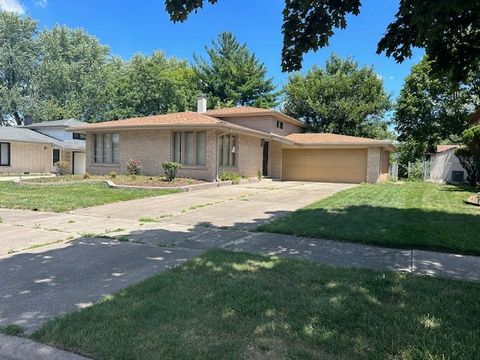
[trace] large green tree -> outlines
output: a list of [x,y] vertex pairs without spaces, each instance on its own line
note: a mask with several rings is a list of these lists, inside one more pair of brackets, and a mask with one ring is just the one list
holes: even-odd
[[395,127],[399,135],[399,140],[403,141],[412,140],[418,143],[423,143],[431,147],[443,140],[455,141],[468,126],[468,117],[474,107],[478,105],[471,87],[466,84],[451,83],[447,77],[440,77],[433,72],[431,62],[426,57],[413,67],[410,74],[406,77],[404,85],[396,102],[394,118]]
[[291,75],[284,89],[285,95],[283,110],[288,114],[305,122],[308,131],[319,132],[330,132],[347,135],[381,138],[389,137],[388,122],[384,120],[384,116],[391,106],[389,96],[385,91],[382,80],[375,72],[372,67],[360,67],[352,58],[342,59],[332,54],[324,68],[314,67],[304,75],[297,73]]
[[115,63],[110,65],[112,71],[115,75],[108,89],[108,109],[105,115],[106,119],[113,119],[182,111],[191,110],[195,108],[196,97],[200,92],[198,85],[198,80],[195,73],[186,61],[173,58],[168,58],[161,52],[156,52],[149,56],[138,54],[133,56],[129,62],[123,62],[117,59]]
[[[475,67],[480,58],[480,0],[400,0],[399,8],[393,21],[378,44],[377,53],[384,52],[399,62],[411,56],[413,47],[423,48],[434,64],[434,68],[440,72],[451,72],[457,80],[463,80],[465,75]],[[330,38],[336,28],[347,28],[347,15],[359,15],[361,8],[361,0],[285,0],[282,31],[284,37],[282,55],[282,67],[284,71],[300,70],[303,56],[308,51],[328,46]],[[165,6],[173,21],[185,21],[190,13],[202,7],[205,2],[215,4],[218,0],[165,0]]]
[[108,47],[100,44],[98,40],[80,29],[71,29],[65,26],[56,26],[51,29],[44,30],[36,40],[36,47],[40,61],[34,73],[32,93],[35,101],[31,111],[35,121],[44,121],[75,117],[83,120],[92,121],[97,120],[104,106],[104,99],[101,95],[104,93],[108,78],[105,74],[110,52]]
[[20,17],[15,14],[4,12],[0,12],[0,125],[12,119],[18,124],[22,124],[22,119],[28,109],[30,101],[28,96],[31,80],[31,75],[36,63],[36,55],[34,43],[34,37],[36,33],[36,22],[27,17]]
[[195,70],[198,76],[202,90],[209,96],[209,106],[218,107],[225,106],[244,105],[268,108],[275,106],[277,94],[271,78],[267,78],[267,71],[265,65],[258,60],[255,55],[250,52],[245,44],[241,45],[231,33],[226,32],[220,34],[216,40],[212,42],[212,47],[206,49],[208,56],[207,60],[195,55]]

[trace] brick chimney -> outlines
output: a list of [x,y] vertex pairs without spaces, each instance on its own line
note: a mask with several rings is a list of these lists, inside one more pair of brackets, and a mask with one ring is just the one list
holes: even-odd
[[200,113],[205,113],[207,110],[207,98],[206,96],[202,94],[197,97],[197,112]]

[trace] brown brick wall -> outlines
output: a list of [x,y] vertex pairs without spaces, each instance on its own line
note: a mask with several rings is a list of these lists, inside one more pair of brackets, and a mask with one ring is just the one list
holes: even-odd
[[[164,175],[160,163],[172,160],[172,130],[130,130],[128,131],[119,131],[119,143],[120,159],[119,164],[94,164],[93,159],[93,138],[92,133],[88,132],[86,138],[86,164],[87,172],[94,174],[107,174],[112,171],[119,173],[127,173],[127,162],[131,159],[141,160],[144,175]],[[238,158],[237,167],[225,169],[225,171],[237,173],[243,176],[251,177],[257,175],[257,171],[261,170],[262,160],[262,154],[261,139],[242,135],[237,135],[239,144],[237,150]],[[217,157],[217,137],[219,132],[210,129],[207,134],[206,166],[192,167],[184,166],[179,172],[179,176],[201,179],[211,181],[215,180]]]
[[52,148],[50,144],[20,143],[10,142],[10,166],[0,166],[0,173],[19,173],[23,172],[40,173],[50,173],[52,165]]

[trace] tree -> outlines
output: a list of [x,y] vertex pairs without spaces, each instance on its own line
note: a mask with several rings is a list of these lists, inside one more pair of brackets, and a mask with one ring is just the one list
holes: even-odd
[[22,119],[29,106],[29,100],[28,95],[31,79],[30,75],[36,63],[36,56],[34,44],[34,37],[36,33],[36,22],[28,17],[23,18],[15,14],[4,12],[0,12],[0,125],[8,120],[13,118],[18,125],[22,124]]
[[[440,72],[452,72],[456,80],[464,80],[464,75],[473,69],[480,58],[480,4],[480,0],[401,0],[395,19],[388,27],[386,33],[378,44],[377,53],[386,52],[387,56],[393,56],[399,63],[412,55],[412,47],[422,47],[435,65],[435,69]],[[285,0],[282,31],[284,37],[282,55],[282,70],[287,71],[300,70],[303,54],[311,50],[315,51],[329,45],[329,40],[336,28],[346,29],[348,15],[359,15],[361,6],[361,0],[319,0],[315,1],[305,0]],[[165,0],[166,9],[172,21],[185,21],[191,12],[201,8],[207,0]],[[218,0],[208,0],[212,5]]]
[[255,54],[250,53],[245,44],[241,45],[231,33],[226,32],[220,34],[215,42],[214,40],[211,48],[206,47],[208,61],[194,54],[195,70],[200,81],[202,90],[209,96],[210,104],[216,107],[238,105],[245,105],[266,108],[274,107],[277,95],[274,91],[275,87],[271,79],[266,78],[266,67],[256,58]]
[[468,84],[464,85],[453,83],[445,76],[441,77],[432,72],[431,61],[426,57],[412,68],[411,72],[406,78],[395,107],[394,121],[395,127],[399,135],[399,141],[413,141],[417,143],[423,143],[432,148],[441,141],[447,139],[454,142],[467,127],[469,115],[476,102],[474,94]]
[[304,121],[307,126],[307,131],[318,132],[331,132],[345,135],[384,138],[389,136],[388,129],[388,122],[383,119],[385,112],[389,110],[391,106],[389,95],[385,92],[382,79],[377,76],[372,67],[360,67],[352,58],[342,59],[333,54],[326,63],[325,68],[312,67],[304,76],[298,73],[291,75],[284,89],[285,95],[283,109],[287,114]]
[[186,61],[173,58],[168,58],[161,52],[156,52],[149,56],[138,54],[133,56],[131,60],[127,63],[118,60],[111,71],[116,74],[108,89],[109,104],[105,117],[109,119],[113,119],[173,112],[190,110],[195,109],[196,97],[200,92],[198,85],[198,80],[193,70]]
[[50,30],[43,31],[36,40],[36,44],[40,62],[34,73],[32,93],[36,103],[32,107],[32,114],[35,121],[44,121],[75,117],[84,120],[91,121],[98,120],[104,105],[103,93],[107,84],[108,79],[105,75],[110,52],[108,47],[100,44],[98,40],[81,29],[71,29],[64,26],[56,26]]
[[480,184],[480,125],[476,125],[466,130],[462,133],[462,140],[463,146],[455,150],[455,155],[458,157],[461,164],[467,172],[467,177],[470,184],[474,186]]

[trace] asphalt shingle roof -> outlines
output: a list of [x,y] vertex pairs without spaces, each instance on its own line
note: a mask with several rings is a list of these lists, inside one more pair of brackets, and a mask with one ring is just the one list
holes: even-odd
[[73,150],[85,150],[85,140],[72,140],[62,141],[40,133],[36,131],[26,128],[22,127],[10,126],[0,126],[0,141],[33,143],[50,144],[66,149]]

